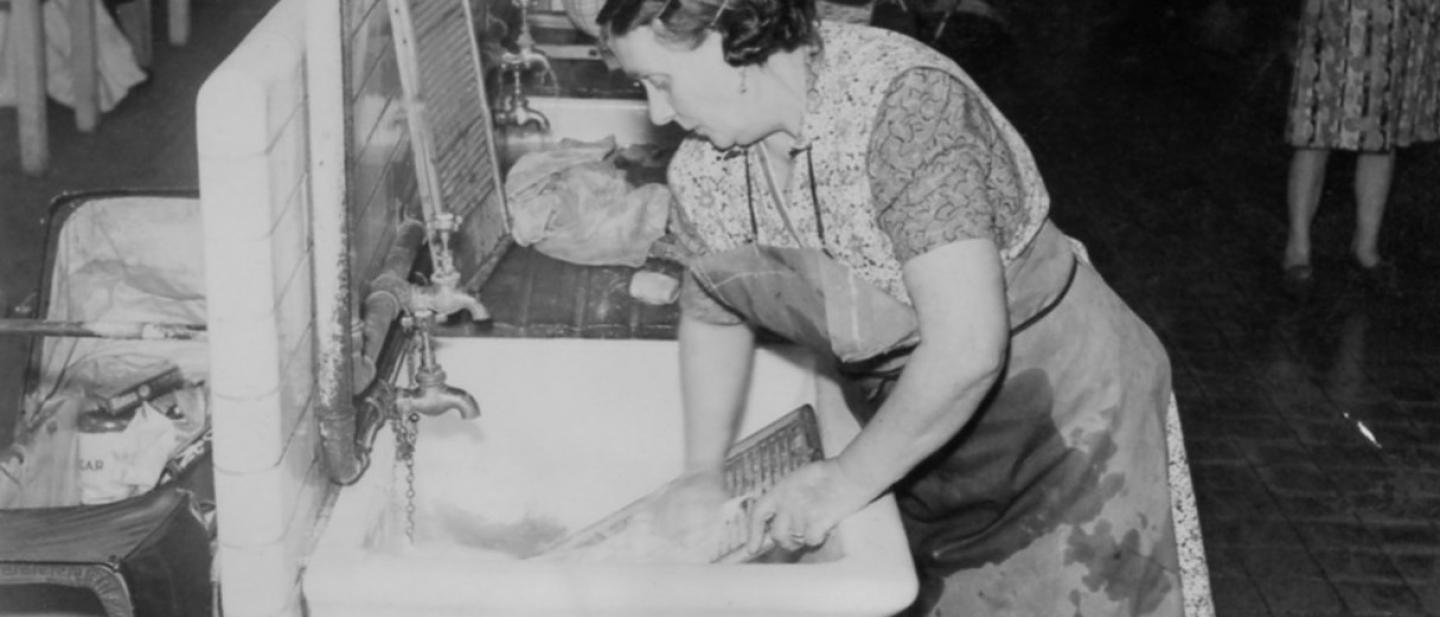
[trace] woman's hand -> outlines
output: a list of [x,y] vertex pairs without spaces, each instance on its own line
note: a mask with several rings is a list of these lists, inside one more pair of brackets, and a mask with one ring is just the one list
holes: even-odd
[[665,490],[654,505],[651,512],[655,532],[670,545],[684,551],[696,551],[700,562],[710,559],[721,538],[727,513],[726,505],[729,498],[723,484],[723,479],[719,471],[690,472],[673,481]]
[[818,546],[824,543],[833,529],[845,518],[861,509],[876,497],[879,491],[866,488],[847,476],[839,465],[832,459],[809,464],[796,470],[756,501],[750,508],[747,550],[754,554],[769,540],[787,550]]

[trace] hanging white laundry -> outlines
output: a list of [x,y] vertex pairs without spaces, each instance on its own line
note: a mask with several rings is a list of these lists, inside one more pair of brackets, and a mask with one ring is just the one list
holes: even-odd
[[[146,75],[136,62],[132,47],[109,14],[97,0],[48,0],[41,5],[46,38],[46,82],[48,95],[59,103],[74,107],[74,81],[71,75],[70,45],[71,35],[67,15],[74,2],[96,2],[96,55],[98,108],[103,112],[113,109],[134,86],[145,80]],[[11,12],[0,12],[0,106],[11,106],[15,104],[16,90],[10,56],[13,37],[9,36],[12,17]]]

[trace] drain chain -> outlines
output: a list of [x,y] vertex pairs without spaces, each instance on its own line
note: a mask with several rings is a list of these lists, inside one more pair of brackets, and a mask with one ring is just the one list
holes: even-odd
[[414,545],[416,498],[415,483],[415,461],[414,456],[418,439],[418,429],[419,413],[412,413],[407,417],[403,419],[396,418],[395,429],[397,444],[397,462],[406,465],[406,477],[405,534],[409,544]]

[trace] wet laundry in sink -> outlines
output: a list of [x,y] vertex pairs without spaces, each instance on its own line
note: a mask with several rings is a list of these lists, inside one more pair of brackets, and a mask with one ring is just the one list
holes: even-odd
[[631,155],[630,149],[618,149],[612,138],[596,142],[561,141],[559,147],[527,154],[516,162],[506,176],[506,197],[511,219],[511,235],[521,246],[531,246],[550,257],[581,265],[610,265],[641,266],[650,253],[652,244],[665,234],[671,196],[667,187],[657,182],[635,186],[627,178],[631,173],[616,163],[621,157]]

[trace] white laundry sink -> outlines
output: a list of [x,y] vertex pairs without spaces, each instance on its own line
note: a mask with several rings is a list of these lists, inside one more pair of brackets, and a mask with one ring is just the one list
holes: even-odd
[[[799,562],[713,565],[559,562],[522,559],[554,539],[587,526],[657,488],[682,470],[682,415],[675,341],[482,338],[441,338],[436,351],[452,385],[468,390],[480,402],[482,417],[466,421],[453,414],[421,418],[414,467],[414,544],[407,540],[407,468],[395,460],[395,435],[384,429],[376,443],[371,470],[355,485],[341,489],[321,528],[302,580],[310,616],[404,615],[656,615],[889,615],[905,608],[916,594],[916,581],[896,507],[887,495],[842,523],[825,547]],[[786,346],[758,350],[741,432],[746,435],[804,403],[815,405],[827,454],[838,451],[858,430],[832,380],[818,373],[810,356]]]
[[545,115],[550,124],[550,135],[556,140],[568,138],[584,141],[595,141],[614,135],[619,145],[675,143],[684,133],[675,125],[657,126],[650,122],[647,105],[644,100],[621,99],[598,99],[533,96],[528,99],[531,108]]
[[586,142],[594,142],[613,137],[617,146],[652,145],[663,147],[676,145],[684,136],[684,130],[673,124],[658,126],[651,123],[646,102],[638,99],[583,98],[547,96],[531,96],[526,100],[529,107],[545,116],[550,130],[542,134],[526,130],[512,136],[505,128],[496,129],[502,169],[507,169],[512,162],[527,153],[559,147],[564,139]]

